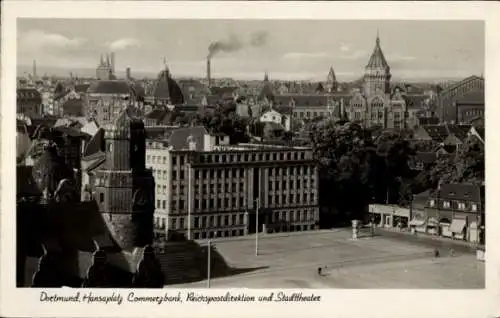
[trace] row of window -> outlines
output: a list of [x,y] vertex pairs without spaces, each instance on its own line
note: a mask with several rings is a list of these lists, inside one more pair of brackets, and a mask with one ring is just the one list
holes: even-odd
[[195,180],[197,180],[201,178],[206,179],[209,177],[212,178],[235,177],[233,178],[240,177],[244,177],[244,168],[234,168],[230,169],[211,169],[195,170],[194,174],[195,176]]
[[163,163],[161,164],[166,164],[167,159],[166,156],[161,156],[147,155],[146,158],[146,163],[154,163],[158,164]]
[[[315,193],[302,193],[302,195],[298,194],[297,195],[293,194],[273,195],[268,195],[268,199],[267,204],[271,206],[277,206],[287,204],[306,204],[310,203],[314,204],[316,201],[316,197]],[[281,197],[281,202],[280,200]]]
[[[478,204],[472,203],[468,204],[464,202],[453,201],[441,201],[442,204],[439,206],[446,209],[449,209],[453,207],[459,210],[464,210],[464,211],[469,209],[474,212],[477,212],[478,208]],[[436,207],[437,203],[436,200],[432,199],[429,202],[429,206],[432,207]]]
[[[235,226],[241,227],[247,225],[245,221],[246,221],[243,213],[239,213],[235,214],[218,215],[202,216],[195,216],[193,220],[192,229],[202,229]],[[315,211],[305,209],[303,210],[281,211],[276,211],[271,214],[271,223],[288,222],[312,222],[317,221],[317,215],[315,215]],[[188,226],[187,217],[172,217],[169,225],[169,229],[174,230],[184,230]],[[155,227],[166,229],[166,218],[162,217],[155,217]]]
[[[196,195],[197,194],[201,194],[201,193],[205,194],[222,193],[223,191],[222,183],[218,182],[220,183],[215,184],[211,183],[210,185],[208,184],[201,184],[200,182],[201,188],[201,190],[197,183],[197,185],[194,190]],[[230,183],[225,183],[224,193],[225,192],[232,192],[243,191],[244,189],[244,182],[239,182],[239,186],[238,188],[236,182],[232,182],[230,188]],[[173,188],[175,193],[175,185]],[[217,193],[216,191],[217,188]]]
[[319,112],[314,111],[314,112],[307,111],[305,112],[293,112],[293,116],[295,117],[302,118],[313,118],[327,116],[332,114],[332,112],[330,111],[317,111]]
[[[303,180],[305,181],[303,183],[301,179],[297,179],[295,183],[294,180],[289,180],[288,182],[284,181],[281,181],[281,188],[280,186],[280,182],[278,181],[270,181],[268,184],[268,190],[272,191],[273,190],[282,190],[280,191],[287,189],[300,189],[304,188],[305,189],[314,187],[314,179],[312,178],[308,178]],[[287,186],[288,183],[288,188]]]
[[474,109],[465,111],[462,112],[463,116],[480,116],[484,115],[484,110],[477,109]]
[[228,154],[207,154],[201,155],[199,159],[201,163],[222,163],[245,162],[265,161],[288,160],[305,160],[305,151],[296,151],[292,152],[275,152],[271,153],[267,152],[261,153],[254,152],[250,153]]

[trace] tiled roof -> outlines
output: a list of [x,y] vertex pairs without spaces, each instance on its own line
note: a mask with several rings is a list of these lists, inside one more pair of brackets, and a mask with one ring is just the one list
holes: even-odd
[[367,66],[366,64],[366,68],[383,68],[388,70],[389,68],[388,64],[385,58],[381,48],[380,45],[380,40],[378,36],[377,35],[376,43],[375,47],[370,57]]
[[470,125],[447,125],[447,127],[449,131],[449,133],[454,135],[456,137],[462,141],[466,139],[469,131],[472,126]]
[[482,201],[484,192],[484,187],[476,185],[470,184],[442,184],[439,192],[440,198],[455,200],[470,200],[478,202]]
[[197,145],[197,150],[201,150],[204,149],[204,135],[208,133],[204,126],[197,126],[193,127],[179,128],[173,131],[167,143],[172,146],[174,150],[187,150],[189,146],[187,140],[189,136],[193,137]]
[[75,92],[78,93],[83,93],[87,92],[87,90],[90,86],[90,84],[78,84],[76,85],[75,86]]
[[438,142],[442,142],[448,136],[448,132],[447,128],[443,125],[424,125],[422,127],[433,140]]
[[485,99],[485,95],[484,90],[476,90],[467,93],[464,95],[456,99],[456,103],[459,104],[476,104],[483,105],[484,107]]
[[291,101],[294,101],[295,105],[299,107],[304,106],[326,106],[328,102],[329,95],[319,95],[315,94],[311,95],[293,94],[288,95],[275,95],[275,101],[276,105],[289,105]]
[[83,155],[85,157],[104,150],[104,129],[100,128],[97,132],[90,140],[85,148]]
[[84,103],[82,99],[68,99],[62,106],[63,110],[63,114],[71,116],[83,116],[84,114]]
[[99,80],[92,83],[88,89],[87,93],[108,94],[131,94],[131,89],[129,85],[126,81],[116,80]]
[[148,119],[152,119],[157,121],[161,121],[167,115],[168,111],[164,109],[154,109],[146,115],[147,120]]
[[152,93],[154,98],[164,100],[169,100],[173,104],[180,104],[184,103],[184,97],[182,92],[180,88],[173,78],[170,76],[170,72],[167,70],[165,70],[160,72],[157,79],[154,84],[153,92]]

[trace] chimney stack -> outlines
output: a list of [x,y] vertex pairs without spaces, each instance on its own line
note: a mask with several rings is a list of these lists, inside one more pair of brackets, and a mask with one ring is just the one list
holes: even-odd
[[131,69],[132,68],[128,67],[126,69],[126,80],[129,80],[127,81],[131,80]]
[[211,80],[212,82],[211,75],[211,61],[209,57],[207,59],[207,74],[206,74],[207,76],[208,86],[211,87]]
[[115,53],[113,52],[112,51],[110,55],[111,61],[111,69],[113,74],[115,74]]
[[36,81],[37,79],[37,73],[36,64],[36,60],[33,60],[33,81]]

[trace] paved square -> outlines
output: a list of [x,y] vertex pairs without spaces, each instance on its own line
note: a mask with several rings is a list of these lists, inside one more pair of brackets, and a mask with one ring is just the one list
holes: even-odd
[[[453,257],[447,255],[434,259],[432,255],[433,249],[428,246],[391,239],[381,236],[351,240],[349,230],[334,230],[303,233],[294,233],[285,236],[277,235],[263,236],[259,241],[259,256],[255,256],[255,239],[251,237],[218,241],[214,243],[218,251],[233,268],[263,268],[243,274],[211,280],[211,287],[218,288],[228,287],[243,288],[484,288],[484,263],[477,261],[474,254],[458,254]],[[174,287],[206,287],[207,281],[191,284],[179,285]],[[318,276],[317,267],[324,267],[324,275]]]

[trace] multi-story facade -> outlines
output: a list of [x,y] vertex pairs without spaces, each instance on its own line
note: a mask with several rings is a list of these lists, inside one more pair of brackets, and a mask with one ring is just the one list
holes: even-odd
[[85,107],[85,115],[90,118],[94,118],[100,126],[102,126],[112,122],[121,112],[129,106],[135,104],[135,95],[133,90],[129,84],[125,81],[115,80],[99,80],[91,84],[86,93],[84,99]]
[[482,100],[484,104],[484,78],[476,76],[470,76],[456,84],[440,92],[437,101],[438,114],[442,122],[453,122],[457,120],[457,108],[455,102],[460,102],[461,99],[466,98],[469,94],[475,95],[474,102]]
[[40,116],[42,113],[42,97],[40,93],[36,89],[32,88],[18,88],[17,91],[17,113],[32,117]]
[[230,146],[213,146],[209,136],[204,137],[204,149],[200,150],[195,137],[189,135],[186,149],[175,150],[164,141],[149,141],[147,147],[146,164],[152,167],[156,182],[156,206],[155,221],[161,230],[179,232],[192,239],[238,236],[256,232],[256,210],[259,210],[259,231],[302,231],[316,228],[319,218],[318,187],[318,172],[310,149],[250,145]]

